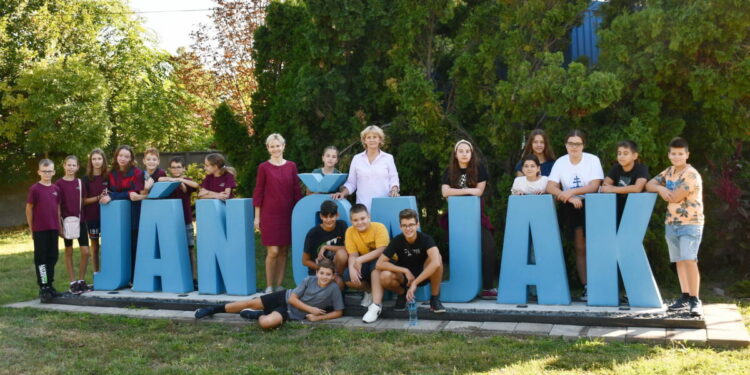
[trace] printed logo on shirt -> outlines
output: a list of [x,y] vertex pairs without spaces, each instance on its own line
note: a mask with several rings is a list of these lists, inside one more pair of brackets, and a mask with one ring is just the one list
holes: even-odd
[[376,248],[375,243],[375,241],[371,241],[366,244],[369,250],[372,250]]
[[625,187],[630,185],[632,180],[632,177],[630,176],[621,176],[618,183],[618,186]]
[[408,256],[409,257],[415,256],[421,254],[421,248],[404,248],[403,250],[404,254]]
[[580,177],[576,175],[572,180],[571,189],[576,188],[578,188],[582,186],[582,181]]
[[220,187],[224,187],[225,185],[225,183],[220,183],[219,185]]
[[57,191],[53,191],[52,193],[55,197],[56,195],[57,197],[58,193]]

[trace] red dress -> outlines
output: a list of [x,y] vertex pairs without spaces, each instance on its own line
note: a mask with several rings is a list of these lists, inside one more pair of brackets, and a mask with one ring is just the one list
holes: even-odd
[[253,206],[261,208],[260,219],[261,242],[265,246],[284,246],[291,245],[291,221],[292,211],[297,201],[302,198],[302,194],[298,176],[298,170],[296,164],[291,161],[286,161],[282,166],[276,166],[267,161],[260,164],[257,171],[256,184],[253,195]]

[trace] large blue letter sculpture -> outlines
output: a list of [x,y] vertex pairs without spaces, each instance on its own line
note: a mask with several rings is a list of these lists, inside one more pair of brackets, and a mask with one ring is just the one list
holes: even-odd
[[618,229],[616,223],[616,194],[587,194],[585,199],[586,203],[586,223],[588,298],[588,305],[618,306],[618,284],[617,277],[618,265],[621,272],[625,289],[631,306],[640,307],[662,307],[662,302],[658,287],[652,273],[642,242],[646,232],[656,197],[655,193],[642,193],[638,194],[628,194],[627,202]]
[[441,290],[441,299],[446,302],[469,302],[479,293],[481,286],[481,213],[480,198],[475,196],[454,196],[448,198],[450,270],[449,280],[442,283]]
[[224,202],[213,199],[202,199],[197,201],[198,251],[197,255],[199,291],[204,294],[217,294],[226,293],[236,295],[248,295],[256,293],[255,247],[253,226],[254,216],[254,210],[252,206],[252,199],[231,199]]
[[188,251],[182,203],[181,199],[168,199],[158,200],[146,199],[142,204],[137,249],[136,266],[133,284],[133,291],[150,292],[162,291],[176,293],[184,293],[193,291],[192,273]]
[[[302,263],[302,255],[304,251],[304,244],[307,233],[316,225],[320,225],[319,212],[321,203],[331,199],[329,193],[334,192],[346,181],[348,174],[335,174],[325,175],[314,173],[304,173],[298,175],[309,191],[317,194],[309,195],[298,201],[293,210],[292,217],[292,266],[295,283],[299,284],[308,276],[307,269]],[[336,201],[340,218],[349,224],[349,211],[352,205],[344,199]]]
[[131,202],[127,200],[117,200],[100,206],[101,212],[101,226],[102,248],[107,250],[101,253],[101,271],[94,274],[94,290],[116,290],[127,286],[130,280],[132,267],[131,260]]
[[[515,195],[509,197],[497,303],[516,304],[527,304],[527,285],[536,285],[539,303],[569,305],[571,301],[555,207],[551,195]],[[531,236],[536,264],[528,264],[530,247],[529,232]]]

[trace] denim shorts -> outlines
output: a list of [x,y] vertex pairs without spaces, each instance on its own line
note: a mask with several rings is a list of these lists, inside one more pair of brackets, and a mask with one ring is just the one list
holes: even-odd
[[703,225],[677,225],[667,224],[665,227],[665,236],[669,251],[670,261],[674,262],[690,260],[697,261],[699,247],[702,239]]

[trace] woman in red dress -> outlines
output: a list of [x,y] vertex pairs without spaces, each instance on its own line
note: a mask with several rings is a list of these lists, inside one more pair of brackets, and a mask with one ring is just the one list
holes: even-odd
[[262,245],[266,246],[267,252],[265,263],[267,286],[264,293],[282,290],[281,284],[284,278],[284,274],[291,241],[291,221],[292,211],[296,202],[302,198],[302,194],[298,176],[298,170],[296,164],[283,158],[285,140],[279,133],[273,133],[266,140],[266,145],[270,156],[269,160],[260,164],[257,171],[256,184],[253,195],[253,204],[255,208],[255,218],[254,223],[255,229],[260,231]]

